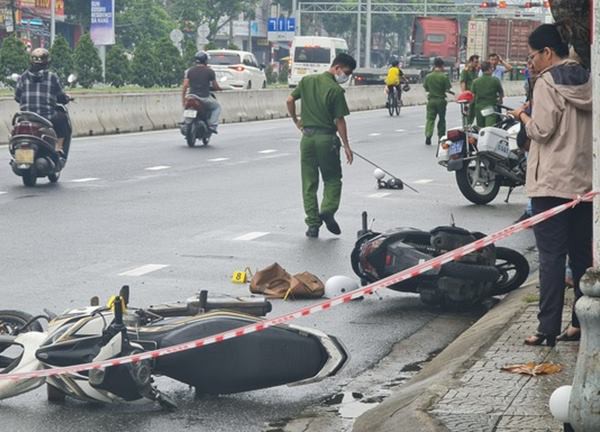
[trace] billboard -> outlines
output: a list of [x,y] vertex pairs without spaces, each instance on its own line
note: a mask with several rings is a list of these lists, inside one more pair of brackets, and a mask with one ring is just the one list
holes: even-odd
[[114,13],[114,0],[91,0],[91,16],[90,35],[94,44],[98,46],[103,45],[111,45],[115,44]]

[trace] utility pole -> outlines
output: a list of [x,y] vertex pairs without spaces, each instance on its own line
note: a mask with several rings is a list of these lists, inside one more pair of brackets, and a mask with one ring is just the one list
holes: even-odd
[[372,0],[366,0],[367,9],[367,13],[366,17],[367,21],[366,26],[366,30],[365,53],[365,67],[370,69],[371,65],[371,42],[372,34],[371,36],[372,13],[371,7],[372,5]]
[[361,9],[362,5],[362,1],[358,0],[357,23],[357,28],[356,33],[357,31],[356,42],[356,57],[357,67],[360,67],[361,59],[361,38],[362,20]]
[[56,11],[55,12],[56,6],[56,0],[51,0],[50,5],[51,12],[50,17],[51,17],[50,24],[50,46],[51,48],[53,44],[55,39]]

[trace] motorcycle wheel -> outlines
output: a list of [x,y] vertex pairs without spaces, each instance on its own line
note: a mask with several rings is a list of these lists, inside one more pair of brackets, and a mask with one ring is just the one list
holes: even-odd
[[463,196],[473,203],[479,205],[484,205],[495,199],[499,192],[500,186],[500,182],[498,177],[484,183],[480,182],[478,178],[474,178],[474,172],[478,163],[481,171],[488,172],[488,177],[494,175],[489,168],[489,162],[485,159],[476,159],[469,161],[467,165],[461,169],[456,171],[456,182]]
[[65,401],[66,397],[65,393],[62,392],[62,391],[55,387],[49,384],[46,385],[47,398],[48,402],[55,403],[61,403]]
[[210,141],[210,136],[205,136],[207,137],[203,137],[202,140],[203,145],[208,145]]
[[194,123],[193,123],[188,126],[186,137],[186,140],[187,144],[190,148],[195,146],[196,138],[196,127]]
[[[25,312],[14,310],[0,310],[0,335],[13,335],[33,318],[33,316]],[[28,325],[28,330],[41,332],[43,329],[41,325],[37,320]],[[0,352],[4,350],[8,345],[4,344],[0,344]]]
[[35,173],[31,169],[22,175],[22,179],[24,186],[30,187],[34,187],[36,185],[37,181],[37,177]]
[[60,170],[59,172],[51,174],[48,175],[48,178],[51,183],[57,183],[60,177]]
[[516,251],[509,248],[501,247],[496,247],[496,262],[495,266],[499,272],[499,277],[492,289],[493,296],[506,294],[520,287],[526,280],[529,275],[530,266],[527,260],[523,255]]

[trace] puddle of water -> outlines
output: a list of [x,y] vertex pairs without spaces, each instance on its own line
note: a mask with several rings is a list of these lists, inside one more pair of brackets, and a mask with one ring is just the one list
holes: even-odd
[[339,410],[339,413],[342,418],[355,419],[367,411],[379,405],[379,402],[371,403],[366,403],[358,401],[354,401],[342,405]]

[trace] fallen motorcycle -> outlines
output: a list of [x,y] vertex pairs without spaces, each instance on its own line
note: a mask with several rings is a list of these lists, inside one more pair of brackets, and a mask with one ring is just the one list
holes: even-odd
[[[46,384],[49,401],[62,401],[68,396],[84,401],[109,403],[149,399],[168,409],[176,408],[175,403],[154,385],[154,375],[166,376],[195,388],[196,394],[229,394],[288,384],[301,384],[319,381],[338,372],[348,358],[346,351],[336,339],[317,330],[290,325],[279,325],[215,344],[109,368],[20,380],[0,380],[0,399],[8,398]],[[233,300],[209,298],[205,291],[187,301],[140,308],[128,308],[129,288],[125,287],[110,302],[110,307],[92,306],[70,310],[58,316],[49,316],[48,330],[42,333],[39,319],[17,311],[0,311],[0,374],[26,372],[107,360],[173,346],[259,322],[260,318],[271,310],[271,304],[262,297]]]
[[[414,278],[389,286],[394,291],[418,293],[423,303],[454,307],[460,307],[476,305],[493,296],[506,294],[522,285],[529,275],[529,265],[525,257],[518,252],[508,248],[491,245],[469,254],[455,262],[450,262]],[[364,211],[361,229],[351,255],[351,262],[354,271],[365,285],[392,275],[484,237],[482,233],[469,231],[455,226],[442,226],[429,231],[425,231],[413,228],[397,228],[381,233],[373,231],[367,227],[367,215]]]

